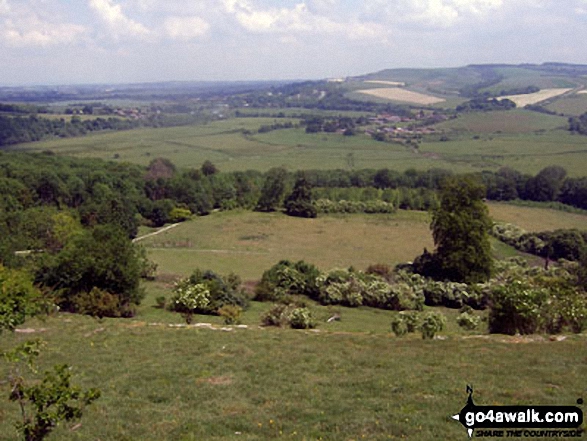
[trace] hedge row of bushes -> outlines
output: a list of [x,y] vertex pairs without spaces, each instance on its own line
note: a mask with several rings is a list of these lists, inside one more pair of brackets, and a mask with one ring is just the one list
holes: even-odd
[[361,201],[354,201],[344,200],[334,201],[327,199],[319,199],[314,202],[314,205],[319,213],[366,213],[370,214],[383,213],[394,213],[396,210],[393,204],[391,203],[379,200]]
[[545,232],[529,233],[519,227],[512,224],[504,223],[496,223],[492,229],[492,235],[498,239],[523,252],[554,260],[562,259],[574,261],[578,261],[587,251],[587,231],[581,231],[574,229],[561,229],[549,232]]

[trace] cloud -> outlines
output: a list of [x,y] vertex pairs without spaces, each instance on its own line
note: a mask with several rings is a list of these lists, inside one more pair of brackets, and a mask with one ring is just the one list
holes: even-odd
[[85,27],[80,25],[64,23],[60,24],[55,24],[42,21],[34,15],[30,15],[25,18],[9,19],[5,20],[0,31],[0,38],[6,42],[11,46],[41,46],[45,47],[48,46],[73,42],[82,34],[86,31]]
[[0,14],[5,14],[9,12],[10,11],[10,7],[8,3],[8,0],[0,0]]
[[210,28],[210,24],[198,16],[186,17],[173,16],[165,19],[163,29],[166,35],[172,39],[187,40],[200,37],[206,34]]
[[144,25],[129,18],[125,15],[120,5],[116,4],[111,0],[89,0],[89,5],[108,26],[113,33],[115,37],[123,35],[138,37],[147,37],[152,33]]

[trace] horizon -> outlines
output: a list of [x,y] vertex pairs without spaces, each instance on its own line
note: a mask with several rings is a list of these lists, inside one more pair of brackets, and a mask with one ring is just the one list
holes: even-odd
[[286,81],[356,76],[391,68],[447,68],[478,64],[505,64],[540,63],[554,59],[579,64],[587,62],[580,43],[587,38],[587,0],[568,0],[565,4],[552,0],[375,0],[367,2],[348,0],[203,0],[196,2],[185,0],[85,0],[73,3],[68,0],[0,0],[0,57],[3,61],[0,83],[3,87],[43,85],[130,84],[178,81]]

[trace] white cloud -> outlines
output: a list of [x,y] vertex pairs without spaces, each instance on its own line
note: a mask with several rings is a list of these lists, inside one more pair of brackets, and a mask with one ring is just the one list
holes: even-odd
[[173,39],[188,40],[203,36],[209,31],[210,27],[209,23],[197,16],[189,17],[183,17],[173,16],[165,19],[163,28],[166,35]]
[[9,12],[10,12],[10,7],[8,3],[8,0],[0,0],[0,14],[5,14]]
[[144,25],[129,18],[125,15],[120,5],[115,3],[111,0],[89,0],[89,5],[108,26],[115,36],[128,35],[138,37],[145,37],[149,36],[151,32]]
[[73,42],[82,34],[86,31],[85,27],[78,25],[65,23],[55,24],[42,21],[33,14],[27,17],[15,20],[11,19],[5,20],[0,31],[0,38],[12,46],[41,46],[45,47],[48,46]]

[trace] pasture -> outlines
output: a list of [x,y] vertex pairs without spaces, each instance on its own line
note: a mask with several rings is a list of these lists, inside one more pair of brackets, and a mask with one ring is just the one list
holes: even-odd
[[[39,359],[41,371],[57,363],[67,363],[73,366],[73,382],[84,387],[99,387],[103,396],[85,411],[81,424],[71,431],[68,427],[58,428],[51,438],[66,441],[88,439],[117,440],[241,440],[279,439],[298,440],[373,440],[410,439],[422,441],[444,439],[465,439],[466,434],[462,426],[449,418],[466,404],[466,384],[474,384],[477,404],[528,404],[573,405],[584,393],[584,379],[587,374],[584,336],[573,336],[559,342],[537,336],[530,338],[443,333],[445,340],[422,341],[417,334],[398,339],[389,333],[350,333],[330,330],[326,324],[319,325],[318,332],[257,328],[224,331],[198,328],[176,328],[139,318],[129,320],[95,319],[79,316],[60,315],[43,321],[31,320],[26,326],[49,343]],[[0,440],[15,439],[13,424],[19,417],[18,406],[3,398],[0,402]],[[343,308],[342,321],[376,322],[388,328],[391,315],[365,310]],[[31,334],[6,334],[0,343],[0,351],[31,338]]]
[[282,259],[305,260],[316,265],[323,270],[353,266],[361,270],[374,263],[385,263],[392,265],[411,260],[421,253],[426,246],[430,250],[434,245],[429,227],[430,219],[428,213],[402,211],[389,215],[326,215],[313,219],[294,218],[278,213],[261,213],[236,211],[214,213],[208,216],[195,218],[159,235],[150,237],[140,242],[147,250],[150,258],[158,264],[160,272],[187,276],[196,268],[211,269],[220,273],[235,272],[245,280],[258,280],[264,271]]
[[[386,168],[401,171],[411,168],[422,170],[433,168],[445,168],[459,173],[495,170],[506,164],[522,172],[534,174],[548,165],[559,165],[565,167],[571,176],[584,176],[587,165],[587,142],[585,137],[572,135],[565,130],[566,118],[521,110],[506,112],[491,112],[467,115],[441,123],[434,127],[449,138],[448,142],[439,142],[439,135],[425,136],[417,150],[400,144],[379,142],[364,134],[345,136],[335,133],[305,133],[304,128],[283,129],[257,134],[259,127],[285,121],[289,118],[235,118],[197,125],[169,128],[152,128],[127,131],[94,133],[84,137],[43,141],[15,146],[17,150],[40,151],[51,150],[57,154],[81,157],[87,157],[146,165],[155,157],[165,157],[181,167],[199,167],[206,160],[211,160],[221,171],[231,171],[253,169],[264,171],[277,166],[284,166],[290,170],[347,168],[349,154],[353,155],[354,167],[359,168]],[[292,123],[297,124],[300,120],[291,118]]]

